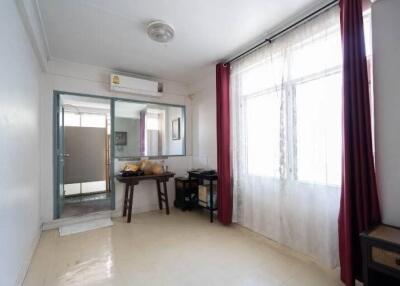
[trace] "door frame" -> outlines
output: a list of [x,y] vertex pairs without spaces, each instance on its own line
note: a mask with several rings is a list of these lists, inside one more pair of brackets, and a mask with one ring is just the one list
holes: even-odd
[[115,196],[116,198],[115,189],[115,182],[114,178],[115,176],[114,172],[115,164],[114,131],[115,123],[115,102],[120,101],[153,104],[159,104],[168,106],[181,107],[183,110],[184,130],[183,131],[185,135],[183,139],[183,155],[175,155],[161,156],[164,157],[183,157],[187,155],[187,125],[188,125],[186,113],[186,106],[184,105],[166,103],[162,102],[141,100],[97,95],[72,92],[53,90],[53,215],[54,219],[60,218],[60,211],[58,202],[59,198],[58,185],[60,181],[58,171],[59,167],[59,163],[57,151],[58,141],[59,140],[58,115],[61,95],[69,95],[110,100],[110,110],[111,130],[110,146],[111,150],[110,155],[111,159],[109,177],[111,184],[111,210],[115,210]]
[[53,93],[53,182],[54,180],[53,189],[54,189],[53,194],[53,215],[54,219],[59,219],[61,214],[59,202],[60,198],[59,188],[60,178],[59,173],[60,163],[58,151],[59,141],[59,113],[60,99],[61,95],[69,95],[102,99],[110,100],[110,119],[111,123],[110,138],[110,160],[109,179],[111,183],[111,187],[110,191],[111,195],[111,210],[115,210],[115,192],[114,169],[114,136],[111,135],[114,134],[114,99],[110,97],[99,96],[95,95],[67,92],[60,91],[54,90]]

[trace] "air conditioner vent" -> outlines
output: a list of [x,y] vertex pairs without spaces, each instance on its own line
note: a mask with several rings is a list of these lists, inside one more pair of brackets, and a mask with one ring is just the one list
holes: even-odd
[[138,78],[119,75],[115,74],[111,74],[110,79],[110,88],[112,91],[128,93],[140,95],[153,96],[161,96],[163,91],[163,84],[159,82],[145,79]]

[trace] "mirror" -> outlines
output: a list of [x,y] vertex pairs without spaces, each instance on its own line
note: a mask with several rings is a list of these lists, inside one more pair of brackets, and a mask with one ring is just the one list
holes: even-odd
[[185,107],[172,105],[125,101],[115,101],[114,128],[114,145],[116,158],[125,158],[149,156],[178,156],[185,155]]

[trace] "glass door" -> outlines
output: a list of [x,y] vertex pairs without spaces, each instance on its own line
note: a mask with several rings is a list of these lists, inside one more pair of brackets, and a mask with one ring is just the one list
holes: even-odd
[[55,156],[56,160],[55,173],[55,197],[54,202],[55,218],[62,218],[85,215],[91,213],[111,210],[114,206],[114,199],[112,179],[113,169],[111,149],[112,143],[110,139],[112,123],[111,114],[111,99],[94,96],[88,96],[65,93],[55,95],[55,141]]

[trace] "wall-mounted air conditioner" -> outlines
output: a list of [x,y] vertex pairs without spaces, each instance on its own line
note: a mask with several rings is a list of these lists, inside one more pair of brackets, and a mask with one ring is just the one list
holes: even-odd
[[155,81],[137,78],[126,76],[111,74],[110,88],[113,91],[142,95],[151,96],[161,96],[163,89],[162,83]]

